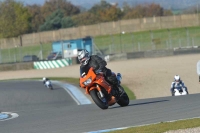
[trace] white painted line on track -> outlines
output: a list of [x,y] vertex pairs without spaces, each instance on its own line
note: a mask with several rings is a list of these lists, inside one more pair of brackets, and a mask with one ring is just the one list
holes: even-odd
[[76,102],[78,105],[91,104],[92,102],[80,91],[77,87],[70,84],[64,83],[57,81],[52,81],[52,83],[56,84],[63,87],[70,95]]

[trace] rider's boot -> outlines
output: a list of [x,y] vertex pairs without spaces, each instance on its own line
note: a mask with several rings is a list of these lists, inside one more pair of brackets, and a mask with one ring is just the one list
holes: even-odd
[[118,91],[120,95],[124,93],[124,89],[119,85],[117,86],[118,90]]
[[172,96],[174,96],[174,91],[171,91]]
[[170,88],[171,95],[174,96],[174,95],[175,91],[174,93],[174,88]]
[[117,87],[120,94],[122,94],[124,91],[124,89],[120,86],[122,77],[120,73],[117,73],[117,77],[116,75],[118,82]]
[[112,84],[112,88],[115,92],[116,91],[121,94],[122,92],[123,94],[123,91],[120,86],[120,82],[116,76],[117,75],[113,75],[109,77],[108,78],[109,82]]
[[117,80],[113,85],[113,88],[119,92],[119,94],[123,94],[124,93],[124,89],[121,87],[120,83],[121,82]]
[[119,84],[121,84],[121,81],[122,77],[120,73],[117,73],[117,76],[116,76]]
[[185,90],[188,95],[189,93],[187,87],[185,87]]

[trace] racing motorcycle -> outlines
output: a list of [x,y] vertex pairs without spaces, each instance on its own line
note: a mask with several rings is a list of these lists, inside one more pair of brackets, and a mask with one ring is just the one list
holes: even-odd
[[188,95],[188,92],[187,92],[185,87],[179,86],[177,87],[175,87],[174,92],[174,96]]
[[[85,93],[91,96],[94,102],[99,108],[104,109],[108,109],[108,107],[113,105],[116,103],[120,105],[121,107],[128,106],[129,104],[129,98],[127,94],[124,90],[122,86],[120,84],[117,86],[115,86],[120,88],[112,88],[111,84],[110,84],[106,81],[104,76],[102,72],[95,73],[94,69],[92,67],[88,68],[89,67],[83,67],[82,69],[81,67],[80,85],[80,87],[85,89]],[[116,73],[115,75],[117,76]],[[120,89],[121,91],[118,90]]]
[[49,80],[45,82],[45,85],[48,89],[53,90],[53,87],[50,80]]

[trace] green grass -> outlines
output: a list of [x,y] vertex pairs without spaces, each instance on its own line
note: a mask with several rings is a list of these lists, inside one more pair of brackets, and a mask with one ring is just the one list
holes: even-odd
[[136,97],[134,93],[126,86],[122,84],[122,86],[129,97],[130,100],[132,100],[136,99]]
[[163,122],[156,124],[154,124],[143,126],[134,127],[122,130],[120,130],[109,132],[112,133],[162,133],[170,130],[174,130],[190,128],[200,127],[200,118],[197,118],[193,119],[183,120],[172,122]]

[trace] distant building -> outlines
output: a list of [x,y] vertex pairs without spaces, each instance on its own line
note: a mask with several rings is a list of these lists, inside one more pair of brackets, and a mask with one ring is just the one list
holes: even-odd
[[71,40],[68,40],[56,41],[52,43],[52,52],[61,52],[64,58],[75,57],[77,57],[78,51],[82,50],[80,49],[85,49],[91,53],[92,54],[93,47],[92,49],[92,47],[93,41],[91,37],[87,37],[83,38]]

